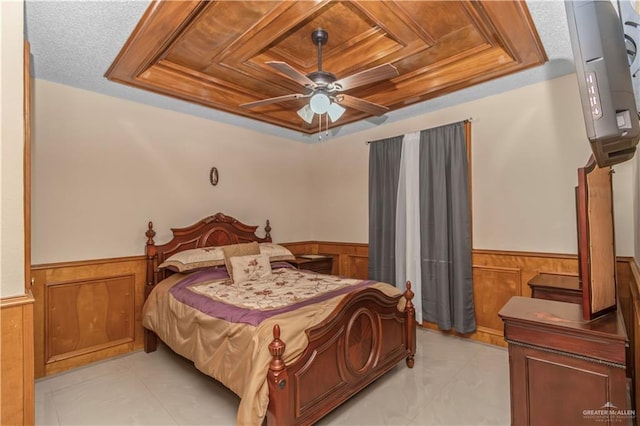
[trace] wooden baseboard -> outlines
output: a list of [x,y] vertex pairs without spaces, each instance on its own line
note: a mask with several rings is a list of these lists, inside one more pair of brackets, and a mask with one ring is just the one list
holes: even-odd
[[33,340],[34,332],[33,313],[34,299],[31,293],[20,297],[4,298],[0,299],[0,407],[0,425],[30,425],[35,423],[34,370],[34,347]]

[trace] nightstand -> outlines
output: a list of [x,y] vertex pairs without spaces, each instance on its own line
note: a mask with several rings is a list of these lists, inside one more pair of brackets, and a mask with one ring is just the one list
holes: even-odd
[[287,261],[301,270],[306,270],[324,274],[332,274],[332,256],[313,255],[308,258],[299,256],[298,256],[292,261]]
[[532,290],[532,298],[544,299],[578,304],[582,304],[583,300],[582,290],[580,284],[579,277],[574,275],[563,275],[547,273],[539,273],[527,283]]

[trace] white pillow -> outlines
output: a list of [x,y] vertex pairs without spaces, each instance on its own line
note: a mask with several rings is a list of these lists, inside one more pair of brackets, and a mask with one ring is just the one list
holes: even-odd
[[265,277],[272,274],[269,256],[262,254],[258,255],[251,255],[230,257],[229,260],[232,266],[232,281],[236,283],[253,280]]
[[184,272],[207,267],[217,266],[221,266],[225,264],[225,259],[223,251],[220,247],[206,247],[204,248],[199,248],[182,251],[171,256],[161,264],[160,263],[159,268],[165,268],[179,272]]
[[281,261],[295,260],[295,256],[286,248],[280,245],[273,243],[259,243],[260,253],[269,256],[270,262]]

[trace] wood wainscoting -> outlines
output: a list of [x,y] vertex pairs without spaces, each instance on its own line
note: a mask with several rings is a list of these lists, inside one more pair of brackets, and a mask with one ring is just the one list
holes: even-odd
[[34,368],[33,364],[34,352],[33,334],[34,330],[34,297],[30,294],[22,296],[0,299],[0,408],[0,425],[31,425],[35,423],[34,402]]
[[[446,334],[454,334],[491,344],[506,347],[503,335],[503,323],[497,314],[512,296],[531,297],[531,291],[527,283],[538,273],[551,273],[561,275],[578,275],[578,260],[576,255],[473,249],[473,279],[477,332],[463,335],[453,332],[442,332]],[[368,245],[364,243],[339,243],[312,241],[282,244],[296,254],[320,254],[333,256],[333,273],[353,278],[366,279],[368,272]],[[640,284],[638,268],[633,258],[617,258],[618,285],[620,293],[620,304],[628,327],[635,321],[636,326],[632,331],[640,340]],[[438,331],[436,324],[425,322],[421,326]],[[633,355],[636,365],[640,367],[640,349]],[[632,332],[627,330],[631,340]]]
[[351,243],[329,242],[307,241],[308,242],[281,243],[286,247],[294,254],[319,254],[331,256],[333,258],[332,267],[332,274],[344,276],[359,279],[367,279],[368,275],[368,244],[364,243]]
[[497,315],[501,308],[514,296],[521,296],[530,297],[531,293],[528,283],[537,273],[549,273],[569,275],[578,275],[578,261],[576,255],[549,254],[543,253],[508,251],[479,250],[473,249],[473,281],[477,331],[468,337],[484,342],[507,347],[503,337],[503,322]]
[[638,375],[640,371],[640,267],[633,258],[619,258],[617,271],[618,293],[619,304],[624,320],[629,341],[629,345],[627,353],[627,370],[632,372],[632,388],[631,397],[635,403],[636,413],[640,405],[640,381]]
[[34,280],[33,292],[35,299],[34,315],[35,327],[35,377],[41,377],[135,350],[143,347],[143,332],[141,321],[146,266],[144,256],[63,263],[35,266],[31,269]]
[[[495,345],[506,346],[503,336],[503,324],[497,313],[512,296],[531,296],[527,282],[538,273],[545,272],[558,274],[577,275],[578,269],[577,255],[570,255],[506,251],[481,250],[473,250],[473,276],[477,331],[463,336]],[[368,270],[368,243],[339,243],[312,241],[282,244],[296,254],[320,254],[333,256],[333,273],[353,278],[367,279]],[[427,328],[439,330],[436,324],[426,322],[421,325]],[[449,334],[458,334],[454,332],[443,332]]]
[[[37,266],[33,268],[35,305],[34,312],[35,322],[36,378],[141,348],[143,344],[142,339],[141,313],[144,287],[145,258],[136,257],[77,262]],[[512,296],[530,296],[529,280],[539,273],[578,275],[577,255],[570,255],[488,250],[473,250],[473,278],[477,331],[464,337],[500,346],[506,346],[503,336],[503,324],[497,313]],[[361,243],[305,241],[282,243],[295,254],[321,254],[333,257],[333,274],[366,280],[368,273],[368,244]],[[621,308],[632,344],[640,341],[640,283],[638,267],[632,258],[618,258],[618,281]],[[629,354],[635,365],[640,367],[640,350]],[[424,327],[437,330],[436,324],[422,323]]]

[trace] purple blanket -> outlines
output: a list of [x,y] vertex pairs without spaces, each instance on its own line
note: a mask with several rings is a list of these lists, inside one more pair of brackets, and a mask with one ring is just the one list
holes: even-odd
[[[218,301],[191,291],[188,287],[194,284],[199,284],[228,277],[226,268],[209,268],[200,271],[191,273],[172,287],[169,291],[171,295],[179,301],[210,316],[236,323],[245,323],[256,326],[266,319],[279,314],[292,311],[299,308],[327,300],[336,296],[348,293],[372,285],[374,281],[366,280],[350,286],[318,295],[291,305],[269,310],[259,310],[243,308]],[[273,263],[271,268],[293,267],[287,263]]]

